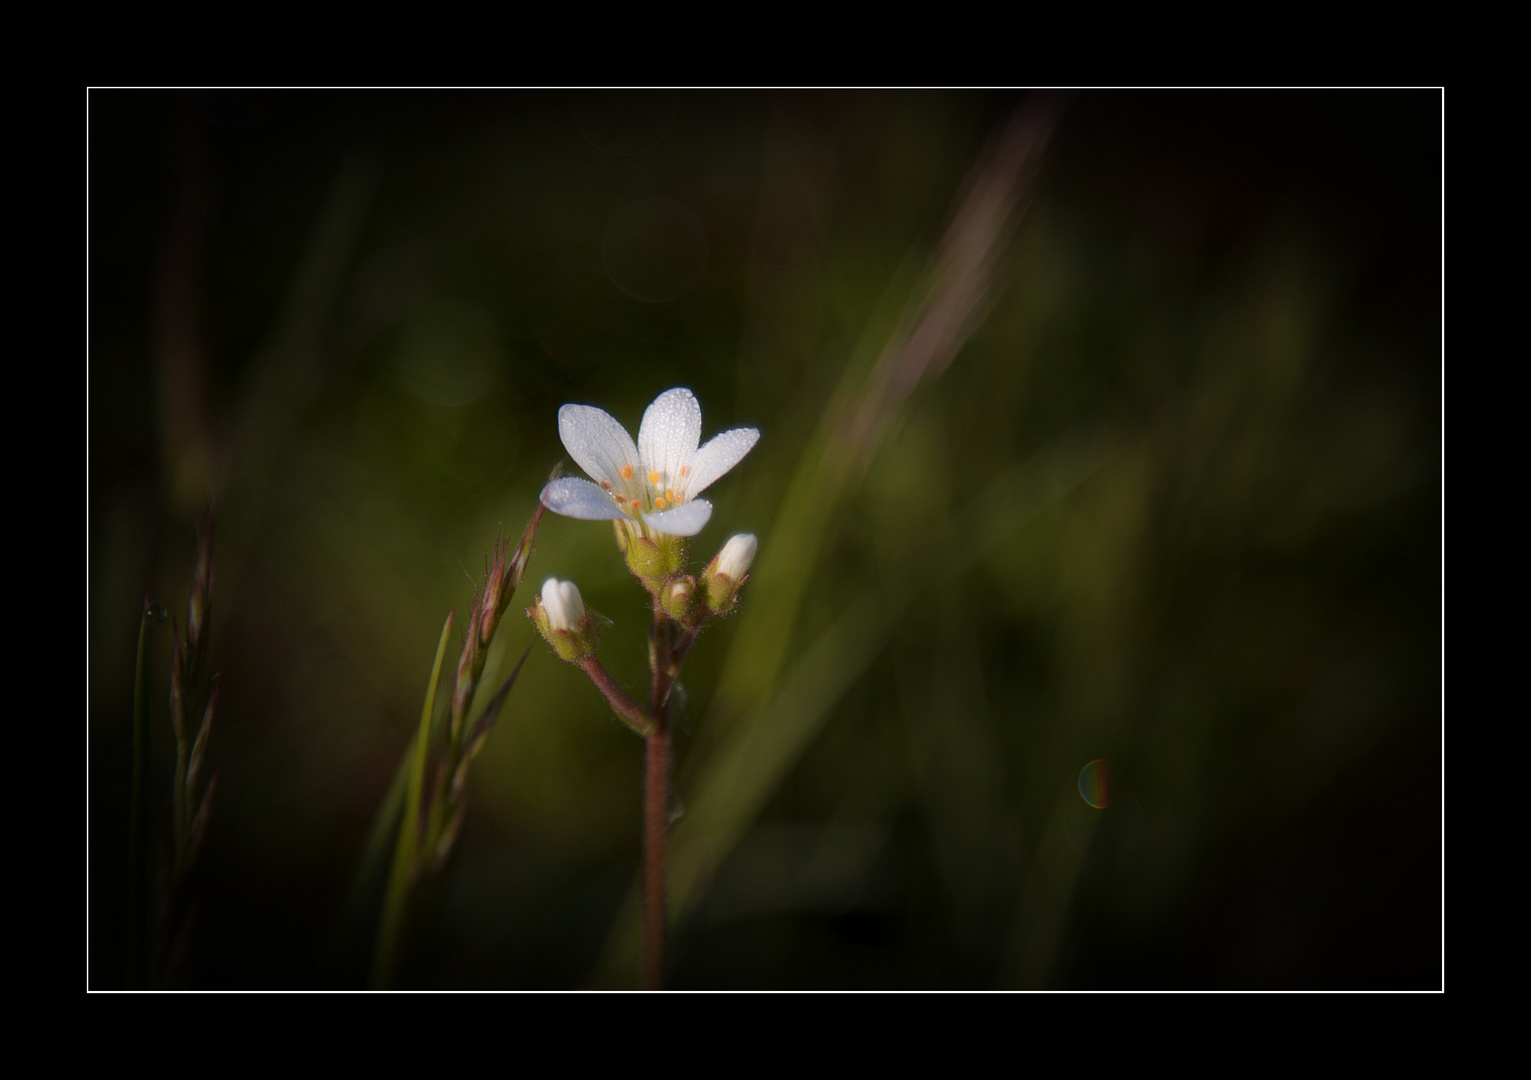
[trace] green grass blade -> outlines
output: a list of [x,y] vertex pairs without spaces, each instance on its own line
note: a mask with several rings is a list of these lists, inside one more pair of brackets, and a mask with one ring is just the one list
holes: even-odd
[[329,947],[325,968],[332,971],[340,965],[342,956],[361,938],[364,926],[369,922],[368,908],[388,873],[390,853],[396,842],[396,832],[403,817],[403,811],[416,750],[412,742],[401,756],[393,778],[375,814],[344,901],[340,921]]
[[413,754],[409,766],[409,776],[404,805],[404,814],[398,834],[375,958],[373,981],[375,987],[385,987],[390,984],[395,973],[409,890],[413,880],[418,854],[416,840],[436,695],[454,614],[449,613],[441,632],[423,707]]

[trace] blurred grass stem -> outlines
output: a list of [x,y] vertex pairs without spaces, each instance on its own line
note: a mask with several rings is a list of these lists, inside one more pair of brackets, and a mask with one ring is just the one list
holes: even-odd
[[145,918],[148,874],[146,864],[146,832],[149,813],[148,798],[148,741],[145,726],[146,639],[148,630],[155,620],[155,605],[145,596],[141,616],[136,657],[133,708],[133,737],[128,880],[129,885],[127,958],[129,987],[138,988],[145,984],[144,956],[148,930]]

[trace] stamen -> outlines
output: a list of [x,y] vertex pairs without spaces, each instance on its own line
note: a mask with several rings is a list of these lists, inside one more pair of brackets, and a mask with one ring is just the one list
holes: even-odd
[[612,489],[612,484],[608,481],[603,480],[599,482],[601,487],[609,493]]
[[655,498],[654,505],[656,510],[662,510],[666,509],[667,505],[666,499],[662,496]]
[[641,510],[641,502],[637,499],[632,499],[630,502],[630,509],[635,513]]
[[623,464],[620,470],[621,479],[627,480],[632,479],[634,472],[633,466],[630,464]]
[[648,480],[651,485],[658,485],[660,481],[660,473],[656,470],[650,470],[648,474]]
[[669,501],[673,503],[677,501],[672,488],[665,488],[665,496]]
[[685,465],[682,465],[679,472],[680,477],[684,478],[688,475],[689,471],[689,466]]

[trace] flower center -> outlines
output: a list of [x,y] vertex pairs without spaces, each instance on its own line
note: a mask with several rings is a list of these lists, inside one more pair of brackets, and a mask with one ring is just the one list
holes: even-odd
[[[631,463],[624,463],[617,472],[622,482],[620,489],[615,489],[610,481],[602,481],[600,486],[610,494],[619,507],[630,516],[639,516],[647,510],[662,511],[679,506],[685,499],[684,490],[677,492],[674,486],[666,484],[666,476],[662,470],[650,469],[642,474],[648,483],[633,483],[641,471]],[[690,470],[686,465],[679,469],[679,477],[685,477]]]

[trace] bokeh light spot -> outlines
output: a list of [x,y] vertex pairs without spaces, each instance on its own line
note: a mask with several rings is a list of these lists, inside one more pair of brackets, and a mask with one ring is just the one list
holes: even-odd
[[487,389],[505,358],[498,327],[487,313],[469,304],[447,299],[426,302],[406,323],[400,337],[397,361],[401,376],[418,395],[437,405],[461,405],[473,401]]
[[674,299],[688,291],[701,276],[708,257],[708,243],[701,221],[690,209],[672,199],[654,198],[630,203],[615,214],[602,241],[603,265],[614,283],[625,293],[641,300],[659,302]]

